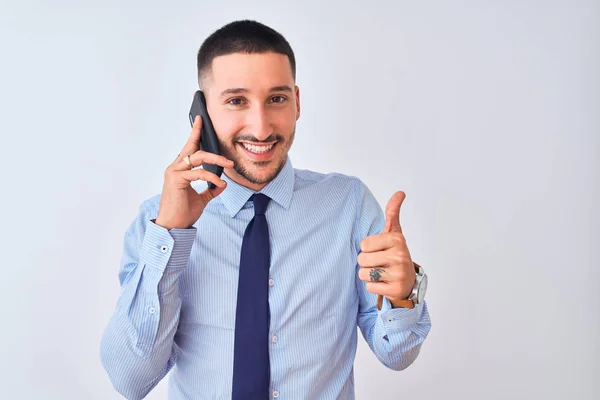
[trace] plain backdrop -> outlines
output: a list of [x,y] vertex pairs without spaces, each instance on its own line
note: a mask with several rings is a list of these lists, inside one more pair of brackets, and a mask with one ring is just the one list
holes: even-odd
[[[433,327],[417,361],[404,372],[390,371],[377,361],[360,335],[355,367],[356,399],[600,399],[600,267],[596,250],[599,242],[600,7],[597,1],[389,1],[385,2],[283,1],[128,1],[16,1],[0,2],[0,87],[2,267],[0,277],[0,399],[118,399],[100,363],[98,346],[119,294],[117,275],[125,230],[136,215],[141,201],[161,191],[163,171],[181,149],[190,131],[187,113],[197,84],[195,58],[200,44],[212,32],[233,19],[255,19],[273,27],[286,37],[296,52],[302,111],[290,156],[296,168],[358,176],[369,186],[383,208],[396,189],[407,193],[400,217],[412,257],[425,268],[431,279],[427,295]],[[147,399],[166,399],[167,383],[165,378]]]

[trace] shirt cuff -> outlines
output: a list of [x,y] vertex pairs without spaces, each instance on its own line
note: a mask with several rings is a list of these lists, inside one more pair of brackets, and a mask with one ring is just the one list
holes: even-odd
[[140,257],[141,261],[150,266],[162,270],[166,268],[182,268],[187,266],[193,244],[195,240],[197,230],[194,226],[186,229],[174,229],[168,230],[165,228],[155,224],[154,220],[150,220],[147,226],[142,245]]
[[380,316],[382,319],[386,333],[391,334],[408,330],[411,327],[415,325],[419,321],[423,308],[423,304],[416,305],[414,309],[404,308],[392,308],[391,303],[387,297],[383,296],[383,300],[382,307],[380,311]]

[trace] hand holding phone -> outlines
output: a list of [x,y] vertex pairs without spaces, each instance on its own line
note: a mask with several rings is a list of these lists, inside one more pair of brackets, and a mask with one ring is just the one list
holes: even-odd
[[[212,123],[208,127],[206,122],[210,121],[208,114],[202,115],[202,108],[197,115],[195,101],[204,102],[203,96],[199,97],[196,93],[190,116],[194,115],[191,134],[181,152],[174,161],[165,171],[163,189],[161,195],[158,215],[154,223],[167,229],[185,229],[193,225],[200,217],[208,202],[222,193],[227,183],[219,178],[224,168],[232,168],[234,163],[219,154],[218,144]],[[202,180],[208,182],[208,188],[199,194],[191,185],[192,181]],[[183,159],[189,155],[192,166],[203,165],[204,168],[191,168]],[[200,133],[204,131],[204,139]]]

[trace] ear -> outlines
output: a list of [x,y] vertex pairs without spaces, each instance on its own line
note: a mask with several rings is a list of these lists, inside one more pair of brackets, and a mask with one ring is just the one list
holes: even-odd
[[296,121],[299,119],[300,115],[300,91],[298,86],[296,84],[295,88],[296,106]]

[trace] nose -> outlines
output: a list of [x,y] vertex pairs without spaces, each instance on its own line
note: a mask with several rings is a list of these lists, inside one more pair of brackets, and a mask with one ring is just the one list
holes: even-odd
[[262,106],[257,106],[250,111],[248,117],[248,125],[250,133],[259,141],[263,141],[269,137],[273,132],[272,126],[271,126],[268,115],[265,111],[265,108]]

